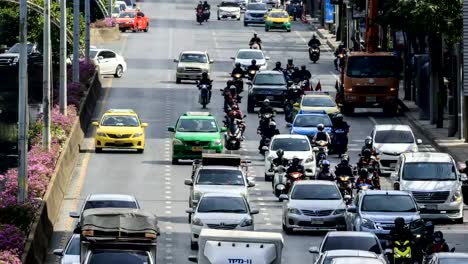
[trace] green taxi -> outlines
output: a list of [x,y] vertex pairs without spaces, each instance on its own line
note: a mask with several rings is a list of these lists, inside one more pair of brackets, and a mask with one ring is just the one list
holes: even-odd
[[174,134],[172,140],[172,164],[178,164],[179,159],[196,159],[201,158],[203,150],[210,150],[221,154],[223,150],[223,142],[221,133],[225,132],[227,128],[218,126],[218,125],[214,116],[207,112],[188,112],[180,116],[174,127],[168,127],[168,131],[173,132]]

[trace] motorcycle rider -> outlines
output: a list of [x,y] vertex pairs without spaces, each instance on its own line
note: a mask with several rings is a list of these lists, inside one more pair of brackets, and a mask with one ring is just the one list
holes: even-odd
[[241,74],[242,77],[244,74],[244,70],[242,68],[240,63],[238,61],[235,65],[235,67],[232,72],[231,75],[232,76],[236,75],[237,74]]
[[400,217],[397,217],[394,221],[394,226],[395,227],[390,230],[390,234],[392,246],[393,248],[395,245],[395,241],[412,241],[413,237],[413,236],[409,228],[406,227],[404,218]]
[[443,233],[440,231],[436,231],[433,235],[433,241],[431,246],[430,247],[430,253],[428,254],[432,254],[442,252],[450,252],[449,247],[444,238],[443,237]]
[[277,63],[276,61],[275,68],[273,68],[273,71],[278,71],[283,73],[284,71],[284,70],[281,66],[281,62],[278,61]]
[[338,47],[336,49],[334,53],[335,58],[334,60],[334,64],[336,71],[339,71],[338,66],[339,55],[342,54],[343,54],[343,52],[345,48],[345,46],[343,42],[341,43],[340,43]]
[[211,97],[212,91],[211,93],[212,87],[212,80],[209,79],[208,74],[209,73],[204,72],[202,73],[202,77],[198,82],[198,83],[200,86],[203,85],[207,85],[208,91],[208,97],[210,101]]
[[364,149],[364,150],[357,164],[357,167],[360,168],[364,166],[372,166],[377,165],[375,161],[372,157],[372,151],[369,149]]
[[320,51],[319,45],[320,47],[321,45],[321,43],[319,39],[318,40],[315,34],[313,34],[311,39],[310,39],[308,43],[308,47],[318,46],[316,47],[319,48]]
[[284,157],[284,151],[283,149],[279,149],[276,151],[277,157],[278,158],[273,159],[271,165],[272,167],[276,167],[281,165],[282,166],[287,167],[289,163],[289,161],[285,158]]
[[367,136],[364,141],[364,145],[361,150],[361,155],[365,154],[364,153],[364,150],[367,149],[371,150],[371,155],[377,156],[379,154],[373,146],[372,141],[372,137],[368,136]]
[[305,65],[301,65],[300,74],[302,80],[310,80],[312,76],[311,75],[310,71],[306,69],[306,66]]
[[329,145],[331,144],[331,140],[330,135],[323,129],[325,128],[323,124],[318,124],[317,127],[318,132],[314,135],[313,140],[312,140],[314,144],[318,142],[319,141],[326,141],[328,146]]
[[263,104],[261,108],[260,107],[259,112],[262,116],[263,115],[267,113],[274,114],[275,111],[273,107],[270,106],[270,101],[269,99],[265,99],[263,102]]
[[341,159],[341,162],[337,165],[335,167],[335,175],[339,176],[338,177],[343,175],[351,177],[353,176],[353,169],[351,165],[349,163],[349,156],[346,154],[344,154]]
[[198,12],[203,12],[203,6],[202,1],[199,1],[199,2],[196,8],[195,8],[198,14]]
[[261,39],[257,36],[257,32],[256,34],[255,32],[249,43],[250,47],[251,46],[255,43],[257,43],[258,44],[260,49],[262,49],[262,44],[261,46],[262,42]]
[[236,119],[240,120],[239,125],[240,130],[241,128],[241,136],[243,140],[244,138],[244,134],[246,127],[244,120],[243,122],[243,117],[244,117],[242,112],[239,108],[237,104],[234,104],[228,114],[228,117],[232,120]]
[[280,132],[276,127],[276,123],[273,121],[271,121],[268,127],[264,129],[261,129],[262,135],[262,136],[259,147],[258,149],[262,155],[262,147],[265,146],[265,139],[270,139],[274,136],[280,134]]
[[323,160],[321,164],[321,169],[319,173],[317,175],[317,180],[325,180],[334,181],[335,179],[335,175],[331,172],[330,167],[330,162],[327,160]]
[[299,172],[304,174],[305,172],[304,166],[300,164],[300,159],[296,156],[294,156],[290,165],[287,170],[287,176],[289,180],[295,180],[290,178],[289,179],[289,174],[295,172]]
[[289,59],[287,60],[286,71],[292,71],[294,68],[293,59]]
[[359,171],[359,176],[356,182],[355,186],[357,186],[361,184],[368,184],[373,186],[372,180],[368,178],[369,173],[367,169],[365,168],[361,168]]
[[256,66],[256,61],[254,58],[251,62],[251,66],[250,64],[247,69],[247,73],[252,79],[253,77],[252,75],[251,77],[250,71],[252,71],[252,70],[256,72],[260,71],[259,70],[259,66],[257,64]]
[[206,10],[210,10],[210,6],[207,1],[204,1],[203,6],[204,9]]
[[294,83],[297,83],[301,81],[302,80],[302,76],[300,71],[299,68],[300,67],[294,67],[293,71],[291,75],[291,79],[292,79]]
[[346,134],[349,133],[349,129],[350,127],[347,122],[343,120],[343,115],[340,113],[338,113],[335,117],[333,126],[335,130],[337,129],[341,129],[345,131]]

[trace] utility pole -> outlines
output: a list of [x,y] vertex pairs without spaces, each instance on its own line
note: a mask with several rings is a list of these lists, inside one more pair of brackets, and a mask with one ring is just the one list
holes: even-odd
[[19,38],[21,45],[19,60],[19,98],[18,119],[19,123],[18,134],[18,161],[19,165],[18,172],[18,188],[17,201],[21,204],[27,199],[28,191],[28,129],[29,125],[28,104],[28,87],[27,64],[27,0],[20,0],[20,13]]
[[66,62],[67,50],[67,36],[66,32],[67,26],[66,0],[60,0],[60,88],[59,99],[60,111],[63,115],[67,116],[67,66]]
[[112,0],[108,0],[108,14],[110,19],[112,16],[113,6],[113,2]]
[[50,107],[50,98],[51,94],[50,90],[51,84],[51,57],[50,24],[50,0],[44,0],[44,16],[43,39],[43,120],[42,141],[42,145],[45,150],[50,150],[50,143],[51,139],[50,128],[51,124]]
[[80,26],[79,28],[80,16],[79,10],[80,6],[80,2],[79,0],[75,0],[73,1],[74,5],[73,11],[74,17],[74,25],[73,29],[74,33],[73,56],[73,82],[74,82],[78,83],[80,79],[79,78],[79,62],[80,44],[79,40],[80,34]]
[[90,62],[90,58],[89,54],[90,50],[90,0],[85,0],[85,60],[88,65]]

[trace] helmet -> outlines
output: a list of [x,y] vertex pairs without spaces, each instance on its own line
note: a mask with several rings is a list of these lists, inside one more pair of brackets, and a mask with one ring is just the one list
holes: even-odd
[[434,242],[437,242],[438,243],[442,241],[443,239],[443,233],[441,231],[438,231],[434,232],[433,236]]
[[398,217],[394,220],[395,228],[396,229],[403,229],[405,225],[405,221],[404,218],[400,217]]
[[368,136],[367,136],[364,142],[365,145],[367,146],[371,146],[372,144],[372,137]]
[[372,154],[370,149],[367,148],[363,150],[363,156],[367,158],[369,158],[371,155]]
[[341,160],[341,164],[345,166],[347,166],[349,163],[349,159],[348,154],[347,156],[346,154],[342,156]]
[[270,101],[269,99],[265,99],[263,102],[264,105],[269,105]]
[[279,149],[276,151],[277,157],[282,157],[284,154],[284,150],[283,149]]
[[208,73],[207,72],[203,72],[202,74],[202,78],[208,78]]
[[287,60],[288,64],[292,64],[293,63],[293,59],[289,59]]
[[299,164],[300,159],[296,156],[294,156],[292,160],[292,163],[297,164]]
[[365,168],[361,168],[359,172],[360,177],[366,178],[367,179],[368,174],[368,170]]
[[240,68],[241,67],[241,63],[237,62],[238,63],[235,63],[236,68]]
[[312,38],[315,39],[316,37],[315,33],[314,35],[313,33]]
[[229,89],[234,90],[232,89],[236,89],[238,88],[234,85],[230,85],[229,88]]
[[294,67],[294,71],[299,71],[299,67]]
[[426,234],[431,235],[434,233],[434,224],[430,221],[429,221],[425,223],[425,230]]
[[323,160],[321,164],[323,165],[321,166],[328,167],[330,166],[330,162],[327,160]]
[[272,120],[269,124],[270,128],[276,128],[276,123],[273,121]]
[[253,36],[254,34],[254,37],[257,37],[257,33],[254,32]]
[[306,70],[306,66],[305,65],[301,65],[301,69],[304,70]]
[[374,167],[370,166],[367,168],[369,174],[370,173],[374,173],[375,169]]
[[276,67],[281,67],[281,62],[277,61],[279,62],[276,62]]
[[256,65],[256,60],[254,58],[251,62],[252,65]]
[[335,119],[338,121],[343,121],[343,115],[340,113],[339,113],[335,115]]
[[345,160],[349,162],[349,156],[347,154],[343,154],[341,158],[342,161]]
[[317,127],[318,131],[323,131],[324,129],[324,125],[322,124],[318,124]]

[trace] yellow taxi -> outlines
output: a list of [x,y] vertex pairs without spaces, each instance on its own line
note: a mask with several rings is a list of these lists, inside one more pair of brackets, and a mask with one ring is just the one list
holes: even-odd
[[95,122],[91,123],[97,128],[95,139],[95,153],[101,153],[103,148],[122,149],[136,149],[138,153],[143,153],[145,145],[145,128],[149,125],[146,123],[142,123],[136,113],[131,109],[110,109],[104,114],[99,122]]
[[293,112],[294,116],[301,110],[305,112],[324,111],[332,118],[338,113],[340,112],[340,110],[336,103],[332,98],[327,92],[317,92],[305,92],[301,99],[301,103],[295,103],[293,107],[294,107]]
[[285,11],[283,10],[275,9],[268,12],[265,16],[265,31],[269,31],[271,29],[283,29],[290,33],[291,30],[291,25],[290,18],[289,14]]

